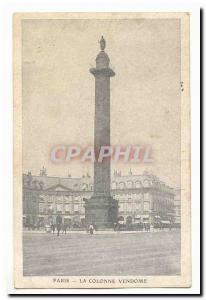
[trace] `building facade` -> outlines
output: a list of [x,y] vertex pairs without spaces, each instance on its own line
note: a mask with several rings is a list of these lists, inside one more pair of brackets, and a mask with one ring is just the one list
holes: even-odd
[[[51,177],[46,174],[46,170],[42,169],[39,176],[33,175],[29,172],[23,175],[23,217],[24,226],[31,225],[40,227],[55,221],[57,214],[62,214],[63,222],[74,228],[85,227],[85,199],[89,199],[93,193],[93,180],[88,174],[79,178],[73,178],[69,175],[67,178]],[[122,176],[120,172],[115,171],[112,177],[111,184],[111,195],[118,201],[119,209],[118,218],[120,223],[124,224],[147,223],[159,223],[157,222],[174,223],[177,221],[175,196],[176,198],[175,190],[165,184],[152,174],[145,173],[141,175],[133,175],[131,171],[127,176]],[[178,205],[181,203],[178,200]]]
[[181,222],[181,190],[180,188],[176,188],[175,190],[174,188],[174,194],[175,192],[174,197],[174,221],[177,226],[180,226]]

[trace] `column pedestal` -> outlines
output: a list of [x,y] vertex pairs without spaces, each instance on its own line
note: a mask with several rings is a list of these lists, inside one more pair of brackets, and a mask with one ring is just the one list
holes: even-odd
[[85,199],[85,216],[86,224],[88,225],[93,224],[96,228],[98,230],[103,230],[111,228],[114,228],[114,223],[116,223],[118,219],[118,201],[113,199],[112,197],[96,196],[92,196],[89,200]]

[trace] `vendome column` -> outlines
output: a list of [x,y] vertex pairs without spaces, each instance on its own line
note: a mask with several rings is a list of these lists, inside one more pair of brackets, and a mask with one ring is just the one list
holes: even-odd
[[[114,72],[109,66],[109,58],[105,51],[106,43],[103,36],[100,41],[100,46],[101,50],[96,59],[96,68],[90,69],[90,73],[94,75],[95,79],[95,113],[94,136],[94,148],[96,153],[99,153],[102,146],[110,146],[110,77],[116,76]],[[104,158],[102,162],[98,162],[96,158],[94,165],[94,192],[92,197],[88,200],[85,199],[85,220],[87,225],[91,224],[95,225],[99,229],[113,228],[115,222],[117,222],[118,214],[118,202],[111,197],[110,190],[111,178],[110,173],[110,158]]]

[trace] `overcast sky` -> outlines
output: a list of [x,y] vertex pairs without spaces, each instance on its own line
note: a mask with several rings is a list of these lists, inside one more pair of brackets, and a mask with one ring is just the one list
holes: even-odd
[[142,144],[152,144],[154,161],[152,164],[112,164],[112,168],[121,169],[123,174],[127,174],[130,168],[136,174],[140,174],[145,170],[150,171],[172,186],[180,186],[180,42],[180,22],[176,19],[162,19],[150,20],[146,19],[130,20],[125,19],[121,20],[23,20],[22,25],[23,53],[22,57],[23,69],[23,172],[31,170],[33,174],[38,174],[41,167],[45,165],[50,176],[67,176],[68,170],[75,178],[89,171],[92,176],[93,168],[91,164],[82,164],[77,160],[71,164],[64,164],[58,165],[51,162],[49,157],[51,148],[58,144],[76,144],[84,146],[93,144],[94,126],[94,78],[89,72],[89,68],[95,66],[95,58],[99,51],[98,41],[102,34],[105,38],[107,45],[105,50],[110,58],[111,66],[117,75],[111,79],[111,145]]

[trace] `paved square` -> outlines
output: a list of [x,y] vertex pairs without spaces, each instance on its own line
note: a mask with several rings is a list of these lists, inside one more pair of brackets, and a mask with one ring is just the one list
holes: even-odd
[[74,276],[105,275],[109,276],[116,275],[141,275],[180,275],[180,232],[170,232],[113,233],[90,235],[78,233],[70,233],[57,237],[56,235],[43,233],[24,233],[23,242],[23,264],[24,276],[34,275],[35,276],[61,275]]

